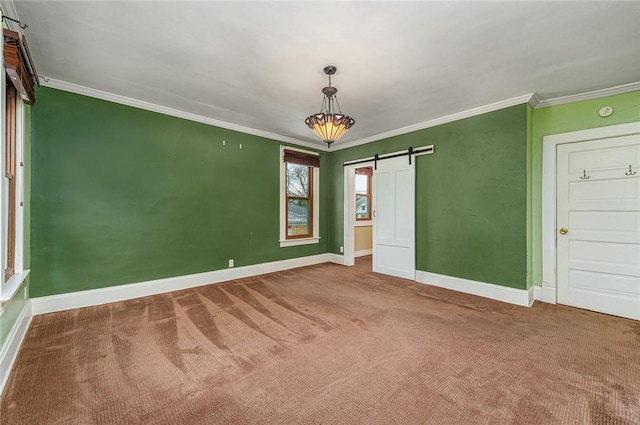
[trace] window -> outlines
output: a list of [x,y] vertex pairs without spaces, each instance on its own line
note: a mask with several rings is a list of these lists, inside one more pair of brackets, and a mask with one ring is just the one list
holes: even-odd
[[0,255],[3,273],[0,277],[0,313],[5,302],[9,301],[22,285],[29,272],[23,269],[23,229],[24,225],[22,213],[23,185],[23,147],[25,131],[25,104],[31,105],[35,102],[34,89],[34,75],[38,75],[30,61],[26,40],[16,32],[3,27],[3,58],[4,67],[3,80],[0,86],[2,90],[2,111],[0,115],[2,122],[2,140],[0,147],[2,160],[0,167],[3,181],[0,187]]
[[280,217],[280,247],[314,243],[318,243],[319,237],[318,215],[319,211],[319,171],[320,159],[318,154],[287,147],[281,149],[280,184],[281,202]]
[[287,230],[286,239],[292,239],[313,236],[313,195],[311,190],[313,181],[313,167],[298,164],[286,163],[287,171],[287,194],[286,198],[287,210]]
[[8,281],[10,277],[14,275],[15,268],[16,204],[16,121],[16,92],[7,75],[5,90],[5,148],[3,190],[2,208],[3,238],[4,253],[3,258],[4,282]]
[[371,220],[372,188],[372,179],[373,171],[372,167],[364,167],[355,169],[355,185],[356,207],[356,221],[367,221]]

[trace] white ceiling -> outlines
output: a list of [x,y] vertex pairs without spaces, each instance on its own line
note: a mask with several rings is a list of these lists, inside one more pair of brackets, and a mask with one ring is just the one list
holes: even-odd
[[640,2],[186,2],[62,2],[14,1],[15,12],[29,27],[24,31],[40,74],[50,78],[137,99],[245,127],[322,145],[303,121],[309,115],[319,110],[322,98],[321,89],[327,82],[322,70],[325,65],[334,64],[339,68],[333,79],[343,111],[356,119],[356,125],[340,141],[354,141],[507,99],[535,93],[543,100],[640,82]]

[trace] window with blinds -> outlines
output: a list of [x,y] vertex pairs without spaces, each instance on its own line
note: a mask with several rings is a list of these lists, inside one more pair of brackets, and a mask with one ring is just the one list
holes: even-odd
[[318,156],[290,150],[284,150],[284,161],[286,165],[286,226],[287,230],[286,239],[307,238],[313,236],[313,205],[314,201],[313,190],[313,167],[319,167],[320,163]]
[[319,155],[285,147],[282,152],[283,164],[281,168],[281,185],[283,185],[281,200],[284,204],[281,210],[281,246],[288,246],[287,242],[293,242],[297,241],[302,242],[314,239],[310,242],[317,242],[318,236],[318,211],[319,175],[320,159]]

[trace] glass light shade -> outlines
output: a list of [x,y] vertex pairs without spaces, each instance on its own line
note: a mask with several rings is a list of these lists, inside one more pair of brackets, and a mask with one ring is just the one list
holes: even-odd
[[347,132],[355,123],[354,119],[344,114],[322,113],[310,115],[305,121],[306,125],[310,128],[329,146]]

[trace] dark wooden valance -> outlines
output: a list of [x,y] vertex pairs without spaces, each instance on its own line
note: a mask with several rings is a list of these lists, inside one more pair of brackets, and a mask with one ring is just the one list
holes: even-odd
[[356,168],[355,170],[355,174],[365,175],[372,176],[373,174],[373,167],[363,167],[359,168]]
[[319,168],[320,164],[320,157],[317,155],[301,152],[292,150],[284,149],[284,162],[313,167]]
[[34,86],[37,81],[37,77],[35,73],[35,69],[31,60],[25,38],[20,39],[19,33],[7,29],[3,29],[4,45],[5,70],[9,79],[15,87],[18,93],[25,103],[32,104],[35,102],[35,93]]

